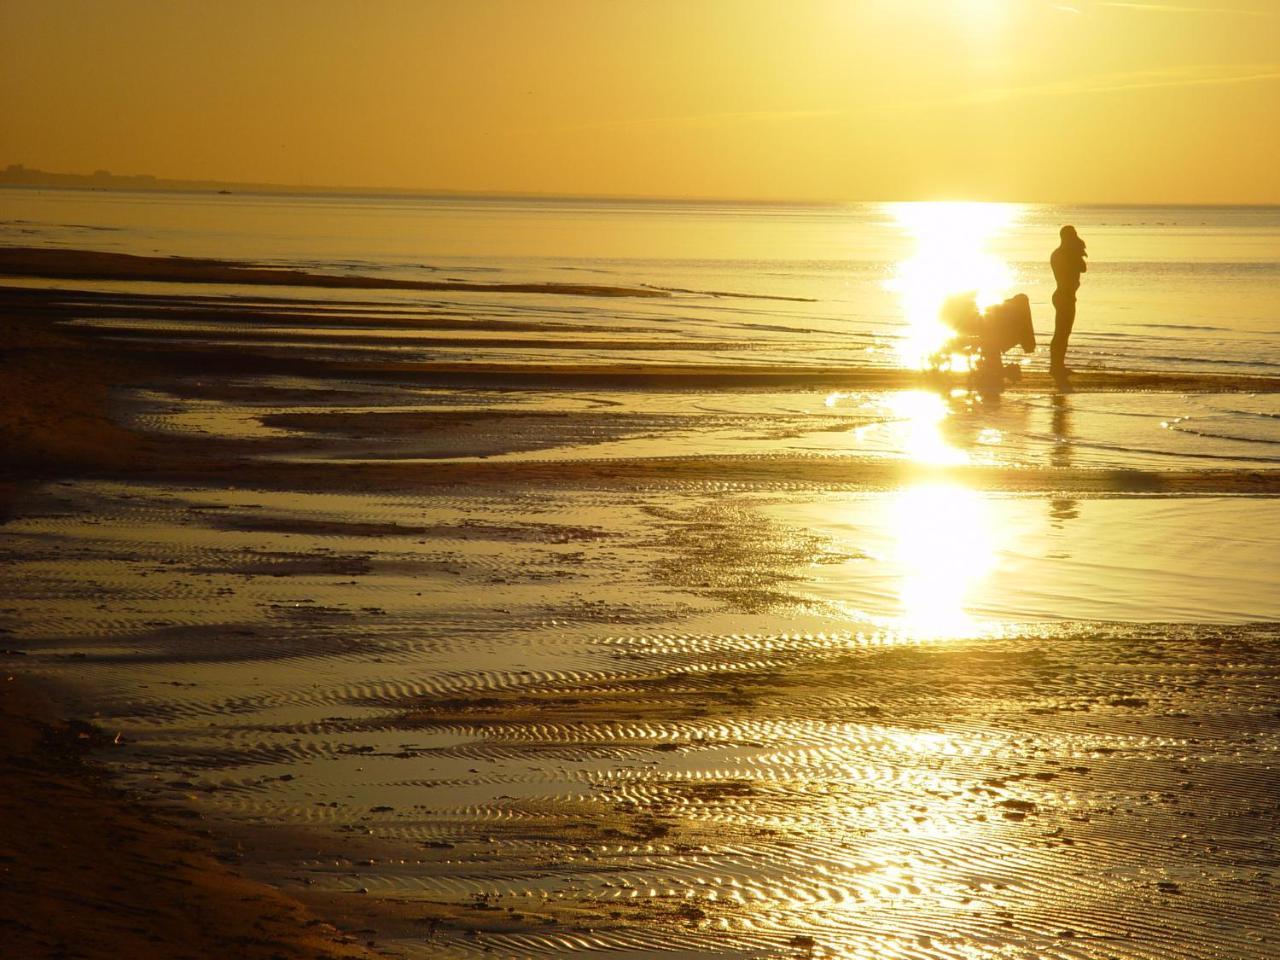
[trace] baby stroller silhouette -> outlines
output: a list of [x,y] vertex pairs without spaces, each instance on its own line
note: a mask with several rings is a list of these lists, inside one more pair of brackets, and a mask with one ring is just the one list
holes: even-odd
[[1022,371],[1017,365],[1004,366],[1002,355],[1015,346],[1021,346],[1025,353],[1033,352],[1036,345],[1029,300],[1025,294],[1018,294],[998,304],[979,311],[974,293],[964,293],[947,298],[939,312],[943,324],[955,334],[927,359],[932,372],[950,371],[957,356],[965,358],[971,381],[983,388],[999,390],[1006,378],[1019,379]]

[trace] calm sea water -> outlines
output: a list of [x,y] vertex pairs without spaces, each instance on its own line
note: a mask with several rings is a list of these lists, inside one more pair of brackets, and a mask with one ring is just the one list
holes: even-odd
[[[957,204],[744,205],[521,199],[456,199],[128,193],[0,189],[0,243],[249,260],[318,270],[394,276],[657,286],[681,291],[671,300],[649,301],[563,297],[488,298],[473,307],[583,329],[685,340],[686,355],[657,357],[652,349],[625,360],[724,360],[765,364],[804,362],[898,365],[905,363],[921,299],[972,286],[992,300],[1018,292],[1030,295],[1037,332],[1046,339],[1052,329],[1052,280],[1047,261],[1062,223],[1074,223],[1089,245],[1091,265],[1081,290],[1072,364],[1120,369],[1280,373],[1280,318],[1275,295],[1280,277],[1280,207],[1144,207]],[[551,341],[546,348],[493,354],[494,359],[544,359],[556,349]],[[1044,364],[1043,349],[1029,362]]]

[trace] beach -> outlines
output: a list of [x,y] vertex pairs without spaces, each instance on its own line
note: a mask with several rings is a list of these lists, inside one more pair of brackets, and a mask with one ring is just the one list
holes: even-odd
[[[58,219],[22,194],[0,248],[3,479],[0,604],[10,730],[40,728],[10,764],[27,775],[7,791],[6,882],[27,891],[59,855],[19,841],[54,829],[15,816],[142,816],[98,833],[158,832],[138,878],[190,858],[210,921],[138,920],[203,957],[246,935],[284,955],[713,957],[1275,957],[1280,726],[1280,593],[1273,559],[1280,544],[1280,346],[1262,293],[1277,268],[1258,253],[1280,227],[1274,211],[1101,211],[1093,236],[1127,237],[1131,277],[1086,279],[1072,392],[1056,388],[1038,352],[999,398],[978,395],[963,373],[924,373],[906,360],[893,274],[877,260],[842,268],[814,254],[838,232],[820,212],[726,213],[775,221],[797,253],[784,263],[735,246],[720,258],[644,260],[667,217],[685,217],[684,243],[725,244],[712,213],[444,206],[438,262],[297,250],[279,226],[217,249],[232,227],[166,233],[153,226],[210,202],[168,199]],[[548,264],[518,249],[525,218],[609,223],[649,224],[592,260],[572,250]],[[1155,241],[1133,224],[1182,217],[1168,232],[1222,229],[1233,258],[1152,268]],[[61,893],[57,909],[83,920],[134,909],[146,880],[123,875],[114,889]],[[1046,290],[1028,266],[1014,280],[1031,291],[1042,342]],[[57,814],[55,779],[86,795],[75,814]],[[1211,288],[1176,318],[1164,309],[1184,285]],[[221,913],[274,921],[255,933],[225,929]],[[488,261],[475,253],[499,231],[514,246]],[[31,956],[58,955],[32,933]],[[93,215],[107,240],[85,242]]]

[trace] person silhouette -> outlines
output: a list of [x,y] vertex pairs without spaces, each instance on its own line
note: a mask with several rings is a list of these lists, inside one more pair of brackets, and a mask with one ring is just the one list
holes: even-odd
[[1055,326],[1050,348],[1050,374],[1058,378],[1065,377],[1069,371],[1065,365],[1066,352],[1076,313],[1076,293],[1080,285],[1081,275],[1087,271],[1087,252],[1085,243],[1078,235],[1073,225],[1064,225],[1060,231],[1060,245],[1051,253],[1050,262],[1056,284],[1052,299],[1055,310]]

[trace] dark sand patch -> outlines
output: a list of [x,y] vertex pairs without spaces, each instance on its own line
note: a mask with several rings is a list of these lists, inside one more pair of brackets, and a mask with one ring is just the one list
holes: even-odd
[[126,358],[107,356],[88,341],[0,307],[0,444],[5,456],[0,472],[12,478],[29,473],[46,475],[91,467],[122,469],[154,452],[143,438],[117,425],[109,416],[109,395],[115,386],[141,375],[141,370]]
[[738,504],[716,503],[682,514],[669,510],[660,510],[668,533],[661,559],[655,565],[655,577],[677,588],[720,600],[732,608],[747,613],[784,612],[797,608],[797,599],[785,587],[804,578],[797,570],[815,563],[840,562],[847,558],[833,554],[827,538],[784,526]]
[[[599,333],[597,325],[475,317],[453,304],[422,303],[394,304],[382,301],[344,300],[340,303],[292,298],[149,294],[131,291],[109,292],[0,286],[0,299],[30,314],[57,319],[91,318],[97,320],[125,319],[151,321],[171,335],[179,323],[224,323],[242,329],[255,325],[298,325],[327,330],[355,330],[370,327],[424,331],[476,331],[513,333]],[[620,334],[642,332],[639,328],[619,327],[612,329]]]
[[0,910],[5,956],[28,959],[67,957],[140,960],[185,957],[232,957],[259,960],[370,957],[372,953],[313,916],[303,905],[272,888],[248,880],[218,861],[211,840],[188,828],[181,828],[110,785],[83,762],[88,752],[110,749],[112,736],[84,723],[56,720],[53,706],[30,687],[9,677],[0,700]]
[[368,574],[371,569],[370,558],[364,555],[342,555],[317,553],[308,555],[257,551],[238,562],[186,566],[186,571],[200,573],[213,572],[238,574],[248,577],[258,576],[279,577],[302,576],[340,576],[353,577]]
[[[1059,493],[1085,496],[1125,493],[1176,495],[1204,493],[1280,494],[1280,469],[1158,472],[1145,470],[994,467],[928,467],[901,461],[875,461],[822,457],[793,457],[710,456],[631,458],[562,461],[546,460],[493,460],[458,462],[396,461],[326,462],[321,470],[314,463],[258,462],[241,465],[235,470],[245,484],[270,489],[360,489],[406,490],[478,484],[503,486],[527,483],[610,489],[670,489],[732,484],[739,489],[772,489],[891,490],[912,482],[946,482],[994,492],[1025,493]],[[215,476],[222,471],[214,464],[209,475]]]
[[[631,339],[601,333],[592,339],[574,337],[555,327],[542,327],[540,337],[518,337],[505,330],[506,336],[478,338],[473,335],[480,327],[467,330],[466,336],[388,336],[352,331],[334,326],[292,326],[286,330],[248,330],[231,326],[220,330],[96,323],[96,327],[114,339],[148,341],[161,335],[168,342],[189,341],[207,342],[234,341],[237,345],[260,344],[268,347],[289,344],[328,348],[341,347],[389,349],[452,350],[476,348],[518,350],[612,350],[632,352],[669,352],[690,348],[687,340]],[[705,351],[750,351],[759,347],[746,341],[706,341],[698,341],[698,349]],[[415,326],[415,334],[434,328],[433,323]],[[792,348],[803,348],[804,344],[795,344]]]
[[95,251],[10,247],[0,249],[0,275],[64,279],[121,280],[190,283],[222,283],[242,285],[281,285],[341,289],[394,289],[432,291],[523,293],[615,297],[667,297],[668,293],[656,289],[568,284],[481,284],[458,281],[413,281],[350,275],[317,274],[304,271],[272,268],[224,260],[177,257],[151,257]]
[[[332,518],[316,518],[267,515],[216,514],[209,518],[210,525],[220,529],[332,537],[404,537],[507,542],[546,543],[567,543],[598,539],[604,534],[596,528],[558,524],[497,525],[465,521],[458,524],[419,525],[349,521]],[[361,558],[316,557],[313,562],[332,566],[332,573],[357,572],[346,568],[368,562]]]
[[[639,718],[649,721],[687,719],[726,715],[730,708],[749,706],[761,691],[772,688],[778,677],[776,671],[747,671],[728,677],[724,674],[712,681],[700,677],[667,674],[621,677],[480,694],[463,697],[424,698],[394,721],[396,727],[407,729],[424,728],[462,724],[469,726],[572,724],[618,725],[620,732]],[[619,739],[626,739],[625,733],[618,732]]]
[[[392,436],[460,429],[484,424],[532,421],[541,422],[581,419],[584,415],[580,412],[515,410],[439,410],[427,412],[407,411],[344,412],[340,411],[267,414],[260,419],[264,426],[311,432],[369,436]],[[595,418],[610,415],[590,414]]]

